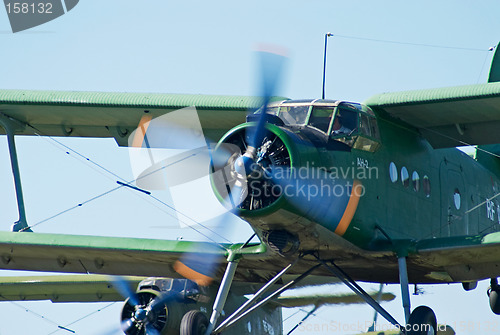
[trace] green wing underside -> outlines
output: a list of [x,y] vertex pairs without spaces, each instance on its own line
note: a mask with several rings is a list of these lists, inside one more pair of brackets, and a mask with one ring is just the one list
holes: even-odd
[[412,262],[415,266],[419,266],[434,270],[430,272],[427,276],[433,279],[451,282],[464,282],[497,277],[498,271],[498,267],[500,267],[500,232],[479,236],[470,236],[447,238],[441,238],[421,241],[416,244],[416,253],[411,256]]
[[[278,255],[268,253],[264,245],[258,244],[241,248],[241,244],[223,245],[219,248],[215,248],[213,244],[198,242],[96,236],[30,233],[0,232],[0,269],[72,273],[97,274],[129,276],[182,278],[172,267],[187,252],[193,254],[193,250],[204,250],[203,257],[208,252],[215,254],[219,259],[219,266],[214,274],[216,283],[222,278],[225,269],[226,259],[230,249],[241,256],[234,282],[264,284],[273,276],[291,262]],[[324,276],[313,275],[303,281],[302,285],[315,285],[336,282],[335,278]],[[293,273],[284,277],[283,281],[286,282],[296,277],[296,273],[303,273],[305,265],[297,266]],[[247,284],[241,287],[240,291],[255,290]]]
[[430,143],[435,148],[453,147],[467,145],[475,145],[500,143],[500,96],[500,82],[474,85],[389,93],[375,95],[364,102],[383,117],[397,119],[417,129]]
[[[216,249],[213,244],[207,244],[205,248],[203,242],[176,241],[148,239],[56,234],[26,233],[0,232],[0,267],[6,269],[77,273],[93,273],[113,275],[156,276],[179,278],[172,266],[183,254],[194,251],[194,244],[197,244],[196,250],[205,250],[216,255],[223,262],[228,253],[227,249],[238,247],[227,245]],[[263,251],[254,246],[246,249],[242,252],[257,253]]]
[[[305,296],[281,296],[277,298],[274,302],[278,304],[283,307],[289,308],[305,306],[310,305],[320,306],[324,305],[341,304],[363,304],[366,302],[357,295],[353,294],[333,294],[321,294]],[[380,297],[380,301],[390,301],[394,299],[395,295],[391,293],[383,293]],[[378,294],[376,293],[371,294],[373,299],[378,299]]]
[[[212,244],[203,249],[203,242],[171,241],[147,239],[31,233],[0,232],[0,269],[132,276],[181,278],[173,269],[173,265],[186,252],[193,250],[206,250],[219,256],[220,262],[215,276],[216,282],[222,278],[229,249],[241,255],[235,278],[235,283],[251,283],[260,284],[268,282],[270,278],[283,269],[290,261],[267,250],[262,244],[252,245],[242,249],[240,245],[226,245],[220,248],[214,248]],[[459,282],[490,278],[500,264],[500,233],[493,233],[483,236],[428,240],[417,242],[413,247],[414,251],[408,257],[408,265],[411,282],[422,283]],[[393,256],[393,262],[388,262],[388,257],[380,258],[380,253],[365,252],[354,257],[352,262],[345,261],[344,269],[356,279],[367,281],[391,283],[397,281],[397,264]],[[321,267],[304,281],[301,285],[313,285],[336,282],[338,280]],[[312,259],[304,259],[291,269],[282,282],[286,282],[304,272],[315,263]],[[251,285],[245,285],[247,290],[252,291]],[[325,253],[322,258],[334,257]],[[367,278],[367,266],[371,267]]]
[[[53,302],[92,302],[123,301],[127,297],[123,297],[115,288],[113,280],[110,276],[100,275],[53,275],[49,276],[32,276],[10,277],[0,277],[0,301],[19,301],[50,300]],[[144,277],[123,277],[121,280],[127,281],[131,288],[135,288]]]
[[[236,96],[168,94],[134,93],[73,92],[51,91],[0,90],[0,112],[30,126],[18,128],[15,134],[28,135],[33,135],[35,131],[41,135],[58,136],[91,137],[113,137],[119,145],[126,146],[129,135],[139,124],[141,118],[146,112],[154,118],[173,111],[192,106],[196,107],[205,135],[215,141],[228,130],[235,126],[244,122],[248,110],[258,108],[263,100],[258,97]],[[272,100],[282,100],[286,98],[277,97]]]
[[[102,302],[121,301],[126,300],[115,287],[113,278],[105,275],[46,275],[40,276],[0,277],[0,301],[22,301],[49,300],[56,303],[69,302]],[[280,296],[272,301],[276,305],[289,308],[313,305],[318,306],[336,304],[361,304],[365,301],[354,294],[324,293],[326,294]],[[136,288],[145,277],[129,277],[121,277],[120,281],[126,281],[131,288]],[[391,293],[385,293],[380,296],[380,301],[392,301],[396,296]],[[375,300],[378,294],[373,292],[372,296]]]

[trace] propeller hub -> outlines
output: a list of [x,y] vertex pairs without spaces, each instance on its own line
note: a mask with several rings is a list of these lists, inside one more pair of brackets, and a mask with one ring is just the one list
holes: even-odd
[[251,174],[254,162],[254,159],[249,155],[245,154],[236,159],[234,165],[234,169],[236,173],[240,176],[248,176]]
[[134,316],[135,319],[140,322],[144,322],[146,319],[148,315],[148,314],[147,310],[140,308],[135,311]]

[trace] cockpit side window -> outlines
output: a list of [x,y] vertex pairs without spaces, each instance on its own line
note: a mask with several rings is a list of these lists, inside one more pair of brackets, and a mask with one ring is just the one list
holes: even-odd
[[331,121],[334,111],[334,107],[313,106],[311,115],[309,119],[309,125],[318,129],[326,133],[327,133],[330,126]]
[[370,117],[367,116],[369,115],[361,114],[360,117],[360,121],[361,133],[364,134],[370,135],[371,133],[370,121]]
[[379,136],[376,118],[367,114],[364,113],[360,113],[360,135],[363,135],[372,138],[376,140],[379,140]]
[[278,116],[282,119],[285,124],[290,125],[305,125],[310,105],[304,106],[282,106],[280,107]]
[[358,130],[358,117],[357,119],[358,112],[354,111],[342,109],[338,109],[335,118],[332,128],[331,136],[334,137],[347,136],[352,134]]
[[372,111],[360,105],[352,104],[345,106],[339,106],[336,113],[334,122],[331,129],[330,138],[333,140],[344,143],[354,149],[372,152],[376,151],[380,146],[380,142],[377,124],[377,121]]

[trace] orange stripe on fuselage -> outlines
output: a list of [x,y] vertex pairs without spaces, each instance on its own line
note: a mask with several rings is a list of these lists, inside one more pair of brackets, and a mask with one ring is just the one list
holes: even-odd
[[202,274],[192,269],[184,264],[180,261],[176,261],[173,267],[175,271],[184,277],[193,281],[202,286],[208,286],[212,282],[212,278],[208,276]]
[[360,196],[362,193],[362,184],[358,181],[354,180],[353,185],[349,201],[344,213],[335,231],[336,235],[343,236],[349,226],[356,211],[359,202]]
[[132,147],[136,147],[138,148],[142,147],[149,123],[152,119],[152,115],[146,114],[141,117],[139,124],[139,125],[135,133],[132,144]]

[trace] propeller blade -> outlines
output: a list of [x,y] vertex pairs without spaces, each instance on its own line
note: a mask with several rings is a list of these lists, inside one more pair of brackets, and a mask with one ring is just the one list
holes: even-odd
[[[236,209],[246,197],[248,191],[247,182],[247,176],[250,172],[256,156],[256,150],[263,142],[266,132],[265,126],[266,122],[266,108],[277,89],[286,58],[282,53],[266,51],[257,52],[261,73],[261,95],[263,100],[261,112],[258,116],[257,126],[250,129],[246,139],[248,145],[245,153],[241,155],[239,149],[227,150],[231,153],[230,157],[225,156],[222,164],[213,159],[214,167],[222,167],[212,173],[222,173],[222,175],[213,175],[212,179],[223,183],[223,185],[213,185],[224,200],[222,204],[230,211]],[[207,250],[195,249],[182,256],[180,260],[176,262],[174,269],[183,276],[194,281],[203,286],[209,285],[213,279],[217,268],[221,260],[220,256]],[[222,227],[225,221],[220,219],[216,228]],[[211,248],[220,249],[215,243],[214,243]],[[221,147],[220,145],[215,152],[216,154]]]
[[124,332],[122,333],[127,333],[134,325],[134,323],[132,319],[130,317],[129,319],[124,320],[121,322],[120,329]]
[[[214,242],[212,243],[205,243],[202,245],[198,243],[193,244],[193,249],[182,255],[180,259],[174,264],[174,270],[186,278],[191,280],[202,286],[209,286],[213,280],[219,266],[224,260],[223,253],[221,253],[222,246]],[[243,200],[247,196],[242,187],[235,185],[229,191],[223,203],[226,207],[230,211],[237,207]],[[224,227],[226,215],[221,215],[218,219],[211,232],[213,233],[206,237],[212,241],[216,240],[215,234]]]
[[[201,286],[209,286],[215,277],[216,271],[221,263],[224,261],[223,252],[221,252],[222,247],[214,243],[209,243],[207,242],[202,245],[198,243],[194,244],[191,250],[183,254],[180,259],[175,262],[174,267],[175,271],[184,277],[195,282]],[[222,220],[217,226],[223,225]]]
[[173,300],[176,296],[176,294],[174,293],[165,293],[160,296],[156,298],[151,302],[150,306],[151,310],[155,312],[156,311],[160,308],[163,308],[169,301]]
[[248,144],[250,147],[257,148],[262,143],[265,133],[265,126],[267,115],[266,110],[272,96],[274,96],[280,83],[284,66],[287,59],[283,51],[279,51],[276,47],[272,48],[265,48],[270,50],[268,51],[258,51],[257,56],[259,60],[261,80],[261,92],[260,96],[263,98],[261,112],[257,122],[257,126],[251,130]]
[[128,298],[130,302],[134,305],[139,305],[140,303],[135,291],[131,287],[128,281],[124,278],[120,276],[113,276],[111,280],[117,290],[124,298]]
[[132,132],[129,138],[129,147],[138,148],[147,148],[152,149],[156,148],[163,149],[191,149],[206,146],[206,142],[201,125],[198,114],[195,107],[188,107],[167,113],[155,118],[148,114],[143,115],[140,121],[137,129]]
[[151,190],[163,190],[170,187],[200,178],[209,174],[211,163],[215,170],[224,168],[232,156],[240,152],[239,147],[229,144],[225,144],[218,147],[217,151],[213,151],[211,147],[207,145],[195,107],[189,107],[163,115],[153,119],[150,114],[145,114],[142,118],[137,129],[129,136],[129,151],[132,169],[135,175],[137,188]]
[[146,332],[146,335],[160,335],[160,332],[152,325],[148,323],[145,327]]
[[[251,127],[250,133],[246,140],[246,152],[242,155],[239,146],[228,144],[219,145],[213,152],[207,145],[196,110],[192,107],[172,112],[153,119],[150,115],[144,115],[137,129],[131,134],[129,142],[131,159],[137,186],[146,189],[155,189],[187,184],[213,173],[212,180],[225,180],[224,186],[217,188],[225,206],[230,211],[238,207],[247,195],[247,177],[256,158],[258,147],[262,145],[265,136],[266,108],[277,89],[286,57],[275,50],[258,52],[261,72],[261,81],[262,111],[258,117],[257,127]],[[215,243],[206,243],[201,251],[198,246],[181,257],[174,267],[177,272],[201,285],[209,285],[221,260],[221,246]],[[168,156],[160,149],[183,150],[183,152]],[[220,219],[215,228],[217,230],[224,225],[224,220]],[[216,241],[215,236],[208,236],[209,240]]]

